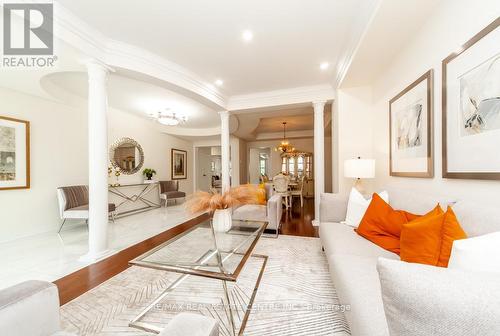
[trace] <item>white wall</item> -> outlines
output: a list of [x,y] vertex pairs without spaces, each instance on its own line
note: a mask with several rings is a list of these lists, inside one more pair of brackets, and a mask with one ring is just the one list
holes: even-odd
[[[500,182],[442,179],[442,168],[441,147],[442,143],[441,130],[441,61],[490,23],[500,14],[500,6],[498,0],[471,1],[467,0],[447,0],[437,7],[433,15],[429,19],[412,42],[399,55],[392,65],[376,83],[373,88],[374,96],[374,103],[373,107],[374,119],[374,149],[378,161],[377,182],[378,187],[390,183],[417,190],[435,193],[449,193],[462,198],[480,200],[491,200],[497,204],[500,187]],[[388,116],[388,101],[400,91],[430,68],[434,68],[434,119],[435,179],[416,179],[389,177],[389,148],[388,129],[389,125]]]
[[193,189],[193,148],[191,142],[177,138],[171,135],[160,132],[158,125],[154,122],[133,114],[110,108],[108,112],[108,140],[110,144],[123,137],[128,137],[137,141],[142,147],[144,151],[145,159],[143,167],[140,172],[133,175],[120,175],[120,184],[133,183],[138,183],[143,182],[142,169],[147,168],[152,168],[156,170],[155,180],[171,180],[171,149],[173,148],[187,151],[187,179],[179,180],[179,190],[191,193]]
[[[372,121],[373,117],[372,108],[372,91],[370,87],[356,87],[358,88],[339,89],[337,93],[336,108],[337,106],[337,115],[333,122],[337,121],[338,127],[333,131],[338,133],[338,165],[337,169],[338,173],[338,188],[339,192],[344,193],[351,189],[354,183],[352,179],[344,178],[344,161],[358,157],[367,158],[373,158],[373,125]],[[368,191],[372,182],[367,180],[363,182]]]
[[[39,233],[58,230],[60,222],[55,189],[60,186],[82,184],[88,184],[87,117],[86,108],[79,109],[9,90],[0,88],[0,115],[31,121],[31,189],[0,191],[0,241],[6,241]],[[151,122],[126,112],[110,109],[109,114],[109,139],[110,143],[123,136],[134,138],[142,145],[145,153],[145,167],[155,168],[158,173],[156,179],[170,179],[170,147],[188,150],[188,180],[181,180],[180,188],[188,193],[192,192],[192,147],[190,143],[159,132]],[[120,176],[120,183],[135,182],[142,182],[142,175],[138,173],[132,176]]]
[[[442,179],[441,137],[441,61],[500,15],[500,8],[498,0],[471,1],[467,0],[446,0],[441,2],[406,47],[402,49],[386,71],[372,84],[370,94],[370,87],[343,89],[339,90],[338,95],[340,166],[346,157],[358,155],[373,155],[377,161],[377,177],[373,185],[374,190],[388,184],[429,193],[454,195],[460,198],[494,203],[498,204],[500,182],[496,181]],[[434,69],[434,120],[435,178],[431,179],[389,177],[389,122],[388,101],[409,84],[431,68]],[[344,187],[341,186],[340,191],[346,191],[348,185],[344,180]]]

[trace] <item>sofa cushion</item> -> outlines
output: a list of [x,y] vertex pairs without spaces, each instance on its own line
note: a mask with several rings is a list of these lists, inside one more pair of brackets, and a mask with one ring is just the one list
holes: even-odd
[[459,201],[452,207],[462,227],[469,237],[479,236],[494,232],[500,231],[500,205],[494,206],[490,206],[475,202],[467,201]]
[[415,192],[409,188],[405,189],[388,186],[386,189],[388,190],[390,197],[390,204],[393,208],[403,210],[417,214],[425,214],[431,210],[439,203],[444,211],[449,206],[453,205],[457,202],[457,198],[444,196],[427,194],[420,192]]
[[232,218],[238,220],[246,220],[263,221],[267,221],[266,205],[252,204],[245,204],[233,210]]
[[395,210],[384,200],[376,194],[373,194],[372,200],[362,219],[357,231],[358,234],[385,249],[395,253],[399,254],[400,250],[400,237],[402,225],[408,222],[408,219],[405,212],[400,210]]
[[382,296],[389,329],[391,335],[433,336],[459,336],[471,335],[492,336],[500,335],[500,275],[495,273],[469,272],[395,261],[380,258],[377,266],[380,277]]
[[[371,198],[369,199],[365,198],[356,188],[352,188],[350,193],[348,202],[347,207],[346,217],[344,222],[348,225],[354,227],[358,227],[372,200]],[[389,197],[388,192],[384,191],[378,194],[384,201],[389,202]]]
[[345,311],[345,315],[350,327],[352,335],[361,336],[388,336],[389,334],[386,319],[384,312],[380,288],[380,284],[376,267],[377,263],[377,257],[366,257],[344,254],[333,254],[329,256],[329,263],[331,275],[338,294],[339,298],[341,304],[350,305],[350,309]]
[[485,235],[466,239],[457,240],[453,242],[451,257],[447,268],[473,271],[494,272],[500,272],[500,250],[500,231]]
[[378,257],[382,256],[387,258],[399,260],[399,256],[376,245],[357,234],[352,227],[345,224],[340,223],[320,222],[320,235],[322,243],[327,255],[340,253],[341,254],[349,254],[361,256]]

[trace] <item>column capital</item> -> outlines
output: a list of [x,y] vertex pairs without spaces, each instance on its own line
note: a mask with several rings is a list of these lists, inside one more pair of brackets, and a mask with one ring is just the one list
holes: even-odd
[[111,72],[115,72],[115,70],[103,62],[97,59],[92,58],[94,59],[88,59],[82,62],[86,67],[89,75],[104,74],[106,75]]
[[318,108],[324,108],[325,104],[326,104],[326,100],[319,100],[317,101],[313,101],[312,104],[315,110]]
[[218,112],[221,118],[229,117],[230,114],[232,114],[228,111],[221,111],[219,112]]

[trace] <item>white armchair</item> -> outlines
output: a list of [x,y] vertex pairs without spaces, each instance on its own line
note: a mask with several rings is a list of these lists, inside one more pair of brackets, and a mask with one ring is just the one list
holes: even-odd
[[64,335],[69,336],[73,334],[63,332],[60,327],[59,306],[59,297],[57,288],[53,283],[42,281],[30,280],[0,291],[0,330],[2,336],[30,336],[34,335],[41,336],[60,336]]

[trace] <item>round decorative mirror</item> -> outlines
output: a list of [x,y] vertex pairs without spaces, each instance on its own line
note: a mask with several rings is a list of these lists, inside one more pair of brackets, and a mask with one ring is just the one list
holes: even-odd
[[121,138],[112,145],[109,152],[109,156],[111,164],[115,168],[119,168],[123,174],[127,175],[131,175],[139,171],[144,163],[144,153],[142,148],[139,143],[134,140],[130,138]]

